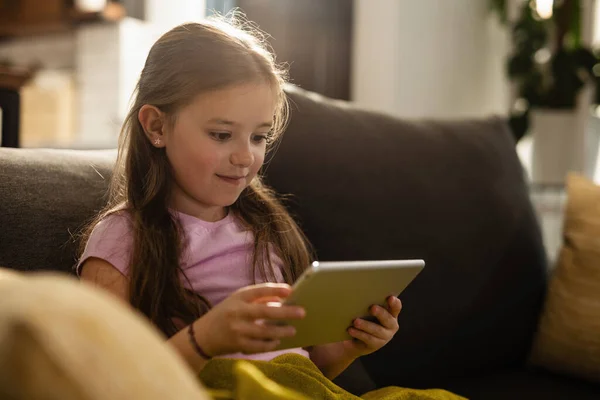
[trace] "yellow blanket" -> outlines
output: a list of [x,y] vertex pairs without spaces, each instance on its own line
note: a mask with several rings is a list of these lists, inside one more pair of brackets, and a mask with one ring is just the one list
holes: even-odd
[[204,368],[200,374],[200,379],[207,388],[214,399],[257,400],[273,400],[277,399],[290,400],[308,400],[312,399],[343,400],[363,399],[372,400],[459,400],[464,398],[440,389],[420,390],[391,387],[384,388],[367,393],[359,398],[344,390],[333,383],[322,374],[315,364],[308,359],[298,354],[291,353],[279,356],[269,362],[265,361],[222,359],[212,359]]

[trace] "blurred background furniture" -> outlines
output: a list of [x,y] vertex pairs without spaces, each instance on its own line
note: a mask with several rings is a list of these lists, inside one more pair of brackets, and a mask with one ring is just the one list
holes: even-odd
[[33,70],[29,69],[18,69],[0,65],[0,108],[1,130],[1,138],[0,145],[3,147],[19,147],[20,109],[20,89],[33,76]]

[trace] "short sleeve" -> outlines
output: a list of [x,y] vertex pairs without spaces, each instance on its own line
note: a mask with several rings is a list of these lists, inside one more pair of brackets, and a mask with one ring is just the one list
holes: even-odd
[[106,261],[112,265],[125,276],[127,276],[133,247],[133,235],[131,221],[128,215],[123,213],[117,213],[108,216],[97,224],[93,230],[86,244],[85,249],[78,262],[76,267],[77,275],[80,275],[82,265],[88,258],[95,257]]

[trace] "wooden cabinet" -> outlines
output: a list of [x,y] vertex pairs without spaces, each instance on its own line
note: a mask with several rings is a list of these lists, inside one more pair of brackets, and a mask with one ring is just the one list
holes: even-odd
[[19,36],[43,34],[59,32],[68,30],[78,23],[97,20],[116,20],[122,18],[126,13],[121,3],[108,2],[106,8],[100,12],[81,12],[76,9],[72,0],[0,0],[0,38]]
[[70,8],[70,2],[63,0],[21,0],[17,1],[13,0],[0,0],[0,36],[9,36],[52,32],[64,29],[68,18],[68,12]]

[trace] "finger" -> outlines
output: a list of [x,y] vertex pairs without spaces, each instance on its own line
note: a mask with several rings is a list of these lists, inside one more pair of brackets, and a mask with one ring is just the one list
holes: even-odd
[[291,337],[296,334],[296,330],[293,326],[269,324],[268,322],[264,322],[260,323],[256,322],[257,323],[250,323],[245,325],[241,333],[245,336],[253,339],[262,340],[275,340],[287,337]]
[[252,301],[254,303],[260,304],[275,303],[281,303],[283,302],[283,298],[275,296],[267,296],[265,297],[259,298]]
[[272,351],[276,349],[280,342],[279,340],[269,340],[271,341],[257,339],[245,338],[240,339],[240,344],[242,353],[246,354],[250,354],[267,352]]
[[358,318],[353,323],[354,327],[367,333],[378,338],[386,341],[390,339],[393,334],[391,331],[379,324],[362,319]]
[[397,317],[395,317],[387,310],[380,306],[375,305],[371,307],[370,311],[372,315],[376,317],[382,327],[395,331],[398,329],[398,324]]
[[354,338],[359,340],[364,343],[367,347],[372,348],[378,348],[382,347],[386,342],[369,334],[361,330],[351,327],[348,329],[348,333]]
[[402,303],[400,299],[398,297],[394,296],[390,296],[388,299],[388,304],[390,313],[391,313],[394,318],[398,318],[399,315],[402,309]]
[[292,320],[301,319],[305,316],[305,312],[303,308],[298,306],[285,306],[281,305],[277,306],[272,306],[261,304],[249,304],[243,308],[243,317],[254,320],[258,319],[275,320]]
[[288,284],[270,283],[265,283],[261,284],[255,285],[245,287],[236,292],[237,296],[243,301],[247,302],[251,302],[264,297],[277,297],[284,298],[288,297],[291,292],[291,288]]

